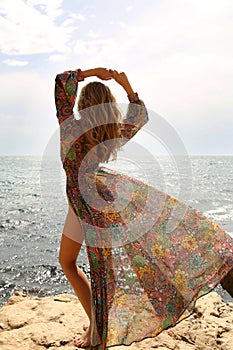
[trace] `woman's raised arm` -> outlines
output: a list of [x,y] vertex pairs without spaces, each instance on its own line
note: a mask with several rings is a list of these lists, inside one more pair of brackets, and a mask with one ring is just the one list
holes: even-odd
[[145,105],[143,101],[139,99],[138,95],[133,89],[125,73],[123,72],[119,73],[115,70],[109,70],[112,75],[113,79],[123,87],[127,94],[130,103],[127,111],[126,116],[121,124],[121,134],[125,139],[122,140],[123,143],[127,142],[130,139],[148,122],[148,114]]
[[77,94],[78,82],[84,80],[84,75],[80,68],[73,71],[69,70],[64,72],[57,75],[55,81],[55,102],[57,113],[57,117],[60,125],[65,119],[70,117],[73,113],[73,110]]
[[65,119],[70,117],[73,113],[73,110],[77,94],[78,82],[83,80],[88,77],[95,76],[103,80],[107,80],[112,79],[112,76],[107,68],[94,68],[93,69],[83,70],[79,69],[66,71],[57,75],[55,81],[55,102],[57,113],[57,117],[60,125]]
[[108,80],[112,79],[112,75],[108,69],[99,67],[99,68],[88,69],[88,70],[83,71],[84,76],[85,78],[88,77],[95,76],[102,80]]

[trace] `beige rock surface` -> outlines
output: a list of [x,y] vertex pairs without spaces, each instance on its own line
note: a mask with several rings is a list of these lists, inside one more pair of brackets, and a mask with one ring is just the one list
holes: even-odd
[[[73,341],[73,337],[82,333],[82,324],[88,321],[81,306],[76,296],[65,294],[42,298],[25,296],[17,291],[0,310],[0,350],[42,350],[46,349],[53,350],[74,350]],[[214,350],[218,349],[225,350],[233,350],[233,303],[226,304],[217,293],[213,292],[202,298],[197,302],[196,313],[181,322],[174,327],[163,332],[155,338],[146,339],[138,343],[135,343],[128,347],[120,346],[112,347],[113,350],[121,350],[125,349],[134,350],[154,349],[161,350]]]

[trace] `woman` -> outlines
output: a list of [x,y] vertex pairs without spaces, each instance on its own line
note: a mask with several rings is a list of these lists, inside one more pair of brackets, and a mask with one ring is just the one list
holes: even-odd
[[[134,136],[148,120],[146,108],[132,88],[125,74],[103,68],[82,71],[78,70],[64,72],[56,76],[55,95],[57,115],[61,130],[61,157],[67,177],[67,194],[69,208],[61,240],[60,261],[63,270],[89,317],[90,325],[85,327],[85,333],[75,341],[75,345],[83,348],[91,345],[91,349],[104,349],[109,346],[127,344],[147,338],[155,336],[163,330],[177,323],[186,312],[190,313],[197,298],[209,292],[226,276],[233,266],[232,252],[233,240],[217,224],[210,221],[200,212],[185,205],[178,200],[142,182],[104,167],[100,165],[116,155],[116,151]],[[90,83],[82,89],[78,102],[79,120],[74,119],[73,111],[79,82],[90,76],[96,76],[103,80],[113,79],[123,87],[129,99],[129,106],[125,119],[121,120],[121,114],[108,87],[99,82]],[[83,272],[75,264],[84,238],[85,240],[90,266],[91,285]]]

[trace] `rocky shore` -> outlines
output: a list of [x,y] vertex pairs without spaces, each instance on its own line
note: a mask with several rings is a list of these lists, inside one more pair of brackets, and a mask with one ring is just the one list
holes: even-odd
[[[51,297],[46,297],[40,298],[27,296],[17,291],[0,310],[0,350],[43,350],[47,349],[52,350],[75,350],[73,343],[73,337],[82,333],[82,326],[87,320],[80,303],[74,295],[67,294],[63,294]],[[144,340],[139,343],[135,343],[128,347],[122,346],[117,346],[109,349],[118,350],[126,349],[133,350],[155,349],[160,350],[213,350],[217,349],[226,350],[233,350],[233,303],[225,303],[217,293],[212,292],[201,298],[197,303],[196,312],[191,316],[168,330],[163,332],[157,337]]]

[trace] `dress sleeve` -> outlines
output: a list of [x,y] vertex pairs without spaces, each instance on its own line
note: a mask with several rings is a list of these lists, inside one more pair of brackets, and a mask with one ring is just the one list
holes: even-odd
[[82,70],[78,69],[73,71],[66,71],[62,73],[57,75],[55,81],[55,102],[57,113],[57,117],[60,125],[65,119],[70,117],[73,113],[73,110],[77,94],[78,82],[84,80],[84,76]]
[[137,93],[132,93],[134,94],[128,95],[128,97],[130,102],[128,108],[127,112],[125,117],[120,125],[121,131],[121,135],[125,138],[125,142],[126,142],[134,136],[148,121],[148,115],[144,102],[140,100]]

